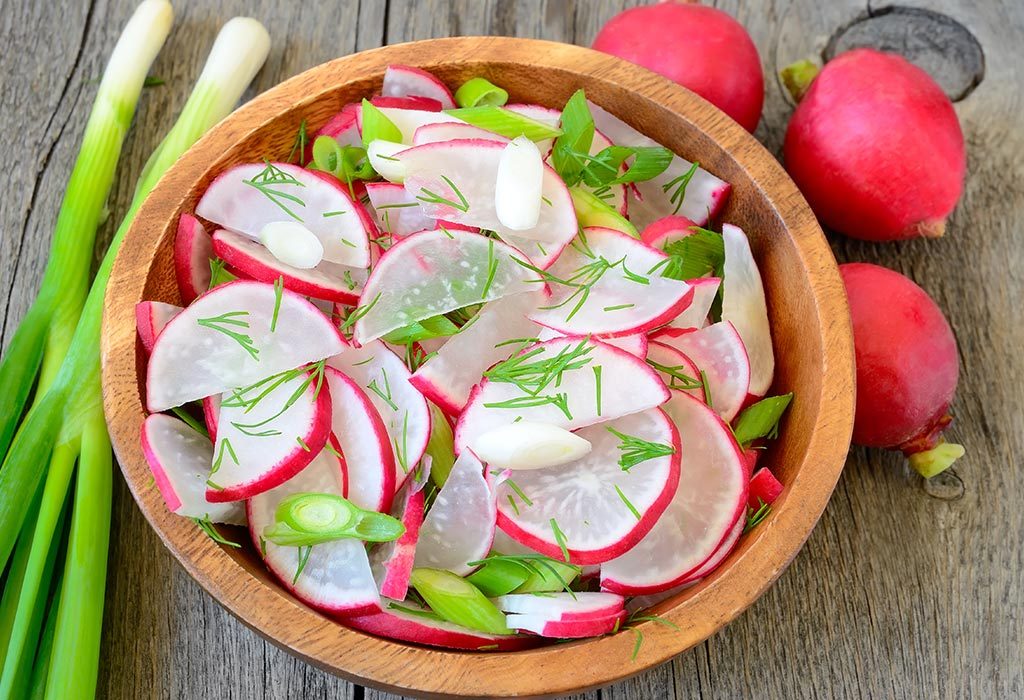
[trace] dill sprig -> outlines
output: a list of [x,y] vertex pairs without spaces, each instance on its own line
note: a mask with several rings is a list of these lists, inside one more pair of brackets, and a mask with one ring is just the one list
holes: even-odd
[[670,445],[645,440],[639,437],[623,433],[609,426],[606,430],[621,440],[618,448],[620,452],[619,465],[623,471],[628,471],[639,464],[654,459],[675,454],[675,448]]
[[560,528],[555,518],[550,518],[549,523],[556,541],[560,548],[565,562],[570,563],[570,557],[564,533]]
[[312,544],[304,547],[300,546],[298,548],[298,564],[292,581],[292,585],[296,584],[298,579],[308,562],[313,546]]
[[308,141],[307,126],[307,122],[304,118],[300,123],[291,150],[287,159],[287,163],[292,163],[295,156],[298,155],[298,164],[301,168],[305,166],[304,159]]
[[373,379],[367,384],[367,388],[373,392],[389,405],[390,408],[395,411],[399,410],[392,398],[392,393],[386,369],[380,369],[384,384],[383,391],[378,384],[377,379]]
[[669,181],[662,186],[663,190],[667,195],[671,189],[670,199],[670,203],[674,205],[673,215],[678,214],[685,197],[687,186],[699,168],[699,163],[694,162],[686,173],[678,176]]
[[425,188],[421,188],[421,194],[416,197],[416,199],[428,204],[439,204],[449,206],[464,213],[469,212],[469,202],[455,184],[446,176],[441,175],[441,178],[450,188],[455,196],[459,199],[459,203],[454,201]]
[[197,324],[221,333],[239,344],[250,356],[254,360],[259,361],[259,349],[255,347],[252,337],[235,329],[242,329],[249,330],[250,323],[242,318],[250,316],[248,311],[233,311],[224,313],[218,316],[198,319]]
[[305,187],[305,184],[269,161],[265,161],[265,168],[250,180],[243,180],[243,184],[255,188],[292,218],[300,222],[304,221],[285,202],[290,202],[304,208],[306,206],[304,201],[296,195],[277,189],[281,186],[290,186]]
[[275,298],[270,327],[270,332],[272,333],[276,332],[276,328],[278,321],[283,296],[284,284],[284,280],[283,276],[279,276],[274,283],[274,290]]
[[658,371],[668,376],[670,380],[669,383],[670,388],[685,390],[699,389],[703,387],[703,383],[698,379],[690,376],[683,371],[690,368],[685,365],[665,365],[648,358],[647,363]]
[[614,489],[621,500],[635,517],[639,522],[641,519],[641,515],[639,511],[624,493],[618,485],[614,485]]
[[590,354],[595,346],[586,339],[573,346],[567,344],[551,357],[547,357],[547,347],[540,346],[509,358],[495,365],[484,372],[484,377],[494,382],[511,383],[524,393],[533,396],[538,395],[553,382],[560,383],[564,372],[579,369],[588,365],[591,361]]
[[352,326],[367,314],[377,304],[383,292],[379,292],[370,303],[356,306],[342,324],[340,330],[345,331],[349,330]]
[[767,518],[771,511],[771,505],[765,502],[759,497],[758,499],[759,507],[755,509],[749,506],[747,507],[746,520],[743,533],[746,534]]
[[231,540],[227,539],[220,534],[214,526],[207,515],[202,518],[194,517],[191,518],[196,524],[209,538],[218,543],[237,548],[241,548],[240,544]]
[[602,413],[602,366],[594,366],[592,368],[594,375],[596,399],[596,412],[599,417]]
[[488,293],[493,283],[497,269],[497,261],[494,254],[494,238],[488,238],[488,274],[481,295],[481,299],[486,299]]
[[552,405],[559,409],[566,417],[568,420],[572,420],[573,417],[568,406],[568,398],[566,393],[558,393],[550,395],[533,395],[518,397],[499,402],[485,403],[484,407],[492,408],[515,409],[536,407],[548,405]]

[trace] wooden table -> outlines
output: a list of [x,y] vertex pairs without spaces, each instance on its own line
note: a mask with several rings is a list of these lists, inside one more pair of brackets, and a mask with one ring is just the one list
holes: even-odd
[[[873,246],[831,237],[839,259],[875,261],[899,269],[920,282],[946,311],[959,339],[963,365],[953,437],[967,446],[967,457],[945,476],[924,483],[894,454],[855,449],[821,523],[793,564],[770,591],[734,624],[700,646],[658,669],[582,697],[623,698],[1024,697],[1022,614],[1024,607],[1024,493],[1018,473],[1024,454],[1024,111],[1024,4],[1017,0],[911,0],[908,4],[943,11],[965,25],[984,49],[984,80],[957,106],[969,147],[968,189],[943,239]],[[6,342],[38,287],[54,220],[101,70],[135,0],[0,0],[0,159],[8,169],[0,210],[0,324]],[[275,43],[252,94],[335,56],[400,41],[463,34],[532,36],[587,45],[602,24],[630,0],[178,0],[176,26],[152,73],[167,82],[144,93],[114,190],[111,210],[120,218],[145,158],[177,115],[219,26],[235,14],[251,14],[266,23]],[[116,480],[100,698],[394,698],[338,679],[291,658],[231,618],[183,572],[150,531],[120,479]],[[759,46],[767,77],[767,101],[757,136],[777,152],[791,108],[774,76],[785,63],[822,49],[838,28],[884,11],[854,0],[722,0],[716,4],[744,22]],[[883,17],[891,40],[931,60],[954,91],[966,87],[980,67],[971,63],[971,46],[942,24],[922,28],[922,17]],[[110,221],[100,231],[104,246],[113,231]]]

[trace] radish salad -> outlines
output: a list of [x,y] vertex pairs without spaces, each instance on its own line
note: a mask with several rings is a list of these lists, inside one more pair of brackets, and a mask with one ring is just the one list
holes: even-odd
[[222,171],[178,223],[173,258],[183,307],[153,300],[137,305],[138,335],[147,360],[143,449],[165,504],[225,546],[242,546],[235,526],[245,527],[268,569],[301,601],[352,628],[407,642],[474,650],[516,650],[542,641],[619,633],[650,617],[642,610],[715,571],[747,530],[762,520],[783,486],[757,460],[793,396],[770,396],[774,359],[764,289],[745,233],[728,222],[717,228],[731,185],[657,143],[577,92],[560,108],[508,103],[508,93],[481,77],[455,91],[421,69],[390,66],[380,94],[346,106],[313,134],[301,123],[291,153],[262,153]]

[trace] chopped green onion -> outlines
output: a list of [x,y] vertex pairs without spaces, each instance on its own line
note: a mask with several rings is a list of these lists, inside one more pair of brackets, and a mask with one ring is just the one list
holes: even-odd
[[382,112],[367,99],[363,99],[361,109],[361,122],[363,147],[367,149],[371,142],[378,139],[402,144],[402,134],[398,127]]
[[450,115],[475,126],[512,139],[520,136],[524,136],[532,141],[540,141],[556,137],[563,133],[560,129],[530,118],[518,113],[493,105],[472,106],[446,111]]
[[421,320],[394,330],[382,337],[385,342],[397,345],[405,345],[428,339],[443,337],[449,337],[459,332],[459,327],[444,315],[440,315]]
[[635,226],[618,212],[591,192],[578,186],[569,189],[577,216],[578,223],[581,228],[596,227],[610,228],[625,233],[639,240],[640,235]]
[[430,480],[439,488],[444,485],[455,461],[454,448],[454,437],[452,429],[445,414],[433,402],[428,402],[431,420],[431,429],[425,453],[431,457]]
[[[532,572],[516,562],[499,559],[493,559],[489,557],[480,564],[478,569],[467,577],[468,581],[478,588],[485,596],[492,598],[510,593],[526,582]],[[478,565],[474,561],[471,565]]]
[[390,515],[361,509],[343,497],[332,494],[318,493],[298,493],[287,497],[280,502],[275,513],[275,523],[265,528],[262,534],[266,540],[281,546],[311,546],[341,539],[357,539],[368,542],[388,542],[399,538],[405,531],[404,525]]
[[469,80],[459,87],[454,96],[456,104],[460,107],[475,107],[485,105],[502,106],[507,103],[509,96],[507,91],[493,84],[484,77],[474,77]]
[[774,438],[777,434],[779,421],[793,399],[793,392],[782,395],[765,398],[745,408],[734,421],[734,434],[738,443],[745,448],[754,440],[765,437]]
[[507,627],[505,615],[478,589],[465,579],[449,571],[429,568],[413,569],[410,579],[410,584],[437,615],[443,619],[467,628],[498,635],[511,634],[511,630]]
[[[350,184],[355,180],[367,180],[377,177],[364,148],[351,145],[341,146],[333,137],[322,135],[316,138],[313,144],[313,162],[317,170],[332,174],[340,180]],[[331,212],[324,215],[337,215],[344,212]]]
[[695,227],[693,233],[666,246],[665,251],[669,256],[669,262],[660,268],[662,277],[683,280],[695,279],[709,273],[720,273],[724,263],[724,240],[720,233]]
[[583,90],[577,90],[569,99],[564,106],[561,117],[562,135],[554,142],[551,159],[553,167],[562,179],[570,186],[578,184],[580,180],[588,158],[595,132],[595,125]]
[[528,558],[523,556],[523,561],[528,564],[530,573],[526,581],[514,590],[514,593],[534,593],[563,591],[572,592],[569,586],[582,572],[581,567],[553,559],[549,557],[538,556]]

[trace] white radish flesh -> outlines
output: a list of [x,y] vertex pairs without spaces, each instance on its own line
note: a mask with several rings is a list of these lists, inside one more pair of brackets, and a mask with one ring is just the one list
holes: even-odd
[[435,221],[424,215],[416,200],[400,184],[388,182],[366,183],[366,189],[377,223],[381,230],[399,239],[404,238],[419,231],[436,229]]
[[588,441],[565,429],[549,424],[525,422],[518,422],[493,429],[479,436],[471,447],[474,453],[489,466],[514,470],[528,470],[556,466],[581,459],[592,450]]
[[158,335],[172,318],[182,311],[182,307],[161,302],[147,302],[139,302],[136,306],[136,315],[137,331],[144,350],[148,353],[152,351]]
[[696,570],[687,575],[686,580],[687,584],[693,583],[713,573],[731,553],[745,530],[746,521],[745,517],[740,517],[724,541],[719,546],[713,555]]
[[673,398],[664,408],[677,426],[685,449],[678,487],[667,510],[643,540],[624,555],[601,565],[602,588],[624,594],[650,594],[673,587],[681,583],[714,554],[742,514],[746,502],[747,480],[742,455],[727,425],[700,401],[679,392],[673,392]]
[[747,397],[750,378],[750,365],[744,345],[734,326],[726,320],[691,332],[680,332],[675,329],[667,329],[654,335],[654,339],[674,347],[688,357],[698,369],[705,374],[710,397],[709,405],[726,421],[731,421],[739,411]]
[[400,131],[403,144],[412,145],[413,137],[417,129],[425,125],[441,123],[466,123],[461,120],[445,112],[414,109],[404,109],[392,107],[378,107],[381,113],[391,121]]
[[367,156],[371,165],[380,176],[393,183],[402,183],[406,175],[406,171],[400,160],[394,156],[409,147],[402,144],[375,138],[367,147]]
[[213,257],[213,249],[209,235],[201,223],[191,214],[182,214],[177,228],[174,247],[174,261],[176,277],[183,304],[189,304],[209,288],[211,277],[210,261]]
[[534,638],[516,635],[493,635],[466,628],[452,623],[434,619],[423,615],[424,610],[406,602],[388,602],[385,610],[376,614],[353,617],[347,617],[344,621],[346,625],[355,629],[389,639],[424,645],[444,648],[486,651],[511,651],[526,648],[535,644]]
[[[498,487],[498,526],[514,539],[553,558],[565,558],[576,564],[599,564],[624,554],[651,530],[675,494],[680,472],[680,443],[678,431],[662,410],[652,409],[581,429],[578,434],[592,444],[592,451],[585,457],[573,463],[541,470],[515,472],[513,484],[507,481]],[[625,469],[620,464],[624,450],[622,435],[657,445],[660,450]]]
[[621,595],[605,592],[545,593],[541,596],[530,594],[509,594],[497,597],[494,602],[501,611],[512,614],[540,616],[546,619],[566,621],[599,618],[620,613],[624,610],[625,600]]
[[381,92],[383,96],[398,97],[416,96],[431,98],[439,101],[444,109],[450,109],[455,108],[454,98],[450,90],[436,77],[421,69],[409,66],[395,64],[389,65],[385,71]]
[[683,329],[700,329],[707,325],[708,317],[719,288],[721,280],[715,277],[709,277],[688,281],[695,292],[691,304],[669,323],[669,327]]
[[300,269],[306,270],[316,267],[323,258],[324,249],[318,238],[307,228],[298,222],[290,221],[268,222],[259,232],[258,239],[276,259],[285,264]]
[[158,412],[234,388],[246,386],[276,374],[337,354],[345,345],[337,328],[312,304],[297,294],[284,289],[278,304],[274,287],[258,282],[236,281],[211,290],[171,320],[160,334],[151,354],[147,371],[147,406],[151,412]]
[[142,432],[142,448],[159,490],[169,510],[180,516],[210,520],[209,522],[245,525],[245,513],[241,503],[211,503],[206,500],[206,482],[209,477],[213,451],[210,440],[193,429],[180,419],[164,414],[151,414],[144,422]]
[[565,639],[595,637],[611,633],[619,627],[626,618],[627,613],[623,612],[603,617],[564,621],[547,619],[542,616],[513,614],[507,616],[506,620],[509,627],[520,631],[533,633],[543,637]]
[[408,480],[396,496],[396,502],[391,514],[402,522],[406,530],[396,541],[378,544],[370,550],[370,561],[381,595],[387,598],[401,600],[406,597],[410,578],[414,565],[416,547],[419,539],[419,531],[423,522],[425,510],[425,496],[423,488],[429,480],[429,464],[428,468],[419,470],[414,478]]
[[760,397],[766,394],[772,383],[775,363],[763,284],[746,235],[738,227],[727,224],[722,229],[725,251],[722,314],[722,320],[732,322],[742,339],[750,360],[750,394]]
[[[503,108],[509,111],[521,115],[555,128],[559,126],[561,119],[561,111],[533,104],[508,104]],[[537,142],[537,146],[542,154],[548,154],[551,150],[554,139],[545,139]]]
[[514,231],[529,231],[537,226],[541,212],[544,165],[540,152],[535,144],[523,135],[512,140],[504,149],[499,160],[495,190],[495,211],[499,222],[505,227]]
[[673,347],[654,340],[648,344],[647,362],[660,373],[664,382],[672,389],[679,389],[690,395],[703,401],[704,397],[702,385],[691,388],[686,388],[688,379],[692,383],[701,384],[701,377],[699,369],[685,354]]
[[458,122],[429,124],[418,128],[413,137],[413,145],[417,146],[460,139],[480,139],[493,141],[504,144],[510,143],[508,138],[469,124]]

